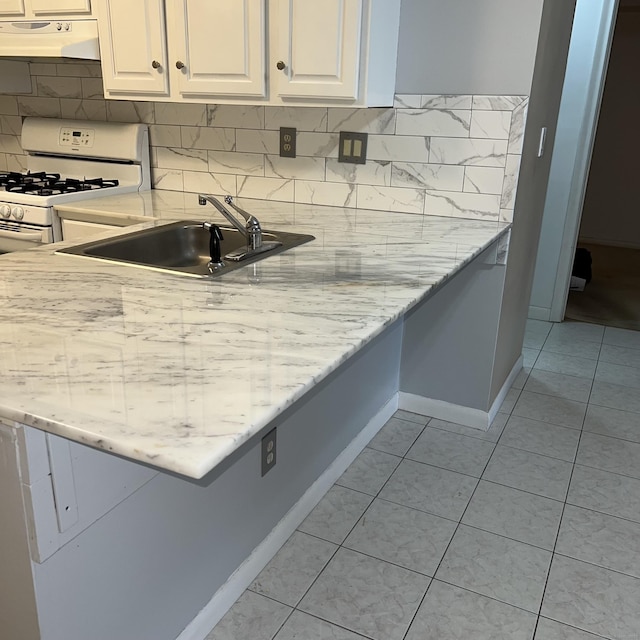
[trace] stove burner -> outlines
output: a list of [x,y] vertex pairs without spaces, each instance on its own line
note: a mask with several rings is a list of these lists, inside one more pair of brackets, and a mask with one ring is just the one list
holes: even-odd
[[7,192],[28,194],[38,196],[47,196],[109,188],[118,186],[119,180],[107,180],[100,178],[81,179],[69,178],[61,178],[60,174],[51,174],[43,172],[28,173],[7,172],[9,173],[0,173],[0,188],[4,187]]

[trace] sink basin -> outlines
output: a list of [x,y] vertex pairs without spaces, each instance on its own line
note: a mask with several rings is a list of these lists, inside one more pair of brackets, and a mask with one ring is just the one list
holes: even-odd
[[209,251],[210,233],[198,221],[181,221],[129,233],[112,238],[90,242],[59,250],[55,253],[76,255],[149,268],[196,277],[209,277],[223,274],[313,240],[315,236],[286,232],[262,231],[263,245],[272,248],[261,253],[250,255],[239,260],[234,256],[243,252],[247,245],[246,238],[235,228],[220,225],[223,237],[220,243],[223,265],[215,269],[210,269],[210,255]]

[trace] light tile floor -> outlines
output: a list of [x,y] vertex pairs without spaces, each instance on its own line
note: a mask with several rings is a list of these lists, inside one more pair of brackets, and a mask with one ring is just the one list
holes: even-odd
[[491,429],[487,433],[398,410],[211,633],[208,640],[498,640],[598,640],[640,640],[640,332],[573,322],[558,324],[530,320],[525,339],[526,367],[517,379]]

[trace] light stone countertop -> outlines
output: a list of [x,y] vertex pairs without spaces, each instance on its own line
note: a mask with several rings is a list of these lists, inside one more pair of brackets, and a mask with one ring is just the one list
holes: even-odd
[[[0,256],[0,374],[0,416],[196,479],[203,476],[418,302],[443,283],[509,228],[504,223],[246,200],[238,203],[259,217],[264,227],[313,234],[317,240],[211,280],[177,276],[81,257],[53,254],[58,245]],[[212,206],[199,207],[194,194],[154,191],[64,205],[65,210],[114,212],[121,216],[152,215],[163,220],[144,223],[151,226],[169,219],[221,219]]]

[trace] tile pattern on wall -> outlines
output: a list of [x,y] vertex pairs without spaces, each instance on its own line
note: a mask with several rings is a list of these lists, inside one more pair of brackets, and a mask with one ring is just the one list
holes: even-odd
[[[19,139],[22,116],[35,116],[149,123],[154,188],[326,205],[489,220],[512,221],[528,98],[521,96],[447,95],[397,95],[393,108],[292,107],[216,105],[113,101],[103,99],[99,63],[45,62],[31,62],[33,94],[26,96],[0,96],[0,170],[24,170],[25,158]],[[338,137],[341,130],[369,133],[366,165],[338,163]],[[297,158],[279,157],[279,127],[297,127]]]

